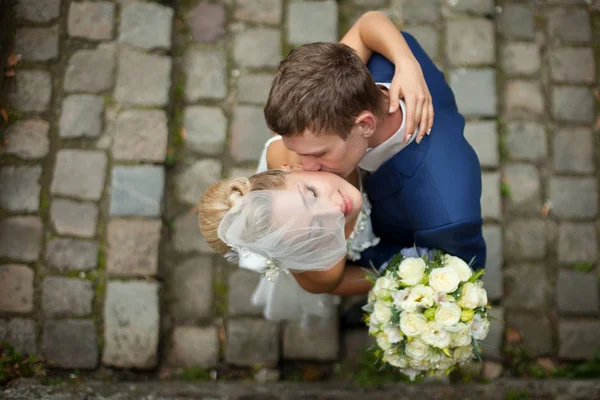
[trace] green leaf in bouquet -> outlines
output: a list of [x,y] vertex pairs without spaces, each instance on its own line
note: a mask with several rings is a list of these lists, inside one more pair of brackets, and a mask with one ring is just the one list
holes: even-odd
[[483,275],[484,275],[485,271],[484,269],[479,269],[473,274],[472,274],[468,281],[469,282],[473,283],[480,279]]
[[400,319],[401,311],[400,311],[395,307],[391,307],[392,312],[391,323],[395,325],[399,325],[400,321]]
[[404,259],[404,257],[401,253],[397,253],[390,261],[387,268],[386,267],[386,271],[396,272]]
[[482,362],[482,353],[481,349],[477,340],[473,339],[472,338],[472,343],[474,355],[476,359],[480,362]]
[[373,285],[376,281],[381,275],[373,265],[371,262],[371,266],[369,270],[369,268],[362,268],[364,272],[365,270],[366,279],[373,283]]
[[362,310],[368,313],[372,313],[374,311],[374,307],[373,303],[368,303],[362,307]]
[[436,312],[436,308],[432,307],[427,309],[423,312],[423,314],[428,320],[432,320],[435,318]]

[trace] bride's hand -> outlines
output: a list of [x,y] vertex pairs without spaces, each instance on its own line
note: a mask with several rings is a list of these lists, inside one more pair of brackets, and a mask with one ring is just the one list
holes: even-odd
[[416,140],[419,144],[424,135],[430,133],[433,124],[434,114],[431,95],[425,80],[420,66],[416,59],[410,59],[402,62],[396,65],[395,74],[389,90],[389,114],[395,112],[398,108],[400,98],[404,98],[407,107],[406,124],[406,134],[404,140],[406,143],[418,125],[420,128]]

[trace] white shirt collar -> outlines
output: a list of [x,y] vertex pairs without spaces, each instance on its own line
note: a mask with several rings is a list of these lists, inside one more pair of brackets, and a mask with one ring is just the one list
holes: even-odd
[[[416,127],[415,131],[407,143],[402,142],[406,131],[406,105],[404,101],[400,99],[399,103],[403,114],[401,125],[397,132],[381,144],[373,148],[369,148],[361,160],[358,165],[362,169],[371,172],[375,171],[384,163],[390,159],[396,154],[407,146],[416,138],[418,131],[418,127]],[[389,89],[391,83],[377,83],[377,85],[382,85]]]

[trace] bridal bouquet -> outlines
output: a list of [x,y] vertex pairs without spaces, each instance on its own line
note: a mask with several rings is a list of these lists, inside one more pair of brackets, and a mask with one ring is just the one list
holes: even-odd
[[490,324],[487,312],[487,294],[480,279],[483,274],[483,269],[474,273],[466,262],[457,257],[438,251],[433,251],[420,257],[409,257],[400,253],[393,258],[381,274],[370,272],[369,279],[375,283],[368,296],[368,303],[364,308],[370,335],[376,337],[375,351],[378,359],[398,368],[412,379],[418,376],[446,373],[476,357],[480,359],[481,354],[479,342],[486,337]]

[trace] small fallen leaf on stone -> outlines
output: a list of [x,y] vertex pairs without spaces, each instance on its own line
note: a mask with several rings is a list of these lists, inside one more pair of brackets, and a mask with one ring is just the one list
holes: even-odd
[[7,66],[10,67],[15,67],[19,62],[22,56],[14,53],[12,53],[8,56],[7,61]]
[[541,215],[546,218],[549,214],[552,207],[552,205],[550,201],[546,201],[543,206],[541,211]]
[[12,70],[9,70],[5,72],[5,76],[10,78],[15,77],[16,74],[14,69],[10,69]]
[[513,327],[511,327],[507,330],[506,335],[506,342],[509,343],[517,343],[521,341],[522,340],[522,336],[520,332],[517,328]]
[[3,109],[0,109],[0,115],[4,121],[4,122],[8,122],[8,114],[5,108],[1,108]]

